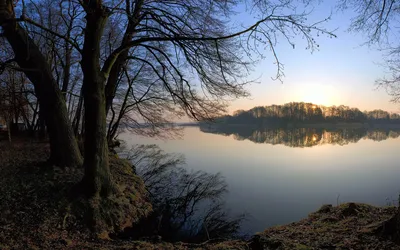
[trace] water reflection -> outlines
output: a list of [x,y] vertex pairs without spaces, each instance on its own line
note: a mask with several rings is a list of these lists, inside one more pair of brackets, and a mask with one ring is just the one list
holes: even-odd
[[136,172],[144,181],[152,207],[152,211],[148,217],[132,228],[125,230],[124,237],[137,238],[156,234],[166,241],[202,242],[219,237],[230,238],[238,236],[241,223],[244,218],[244,214],[232,216],[225,206],[223,201],[228,190],[226,180],[220,173],[214,174],[203,171],[189,171],[183,167],[185,163],[184,156],[179,154],[168,154],[155,145],[133,145],[131,149],[121,151],[120,155],[132,162]]
[[207,124],[200,126],[200,131],[207,133],[221,134],[227,136],[233,135],[233,138],[237,140],[243,140],[247,139],[256,143],[263,143],[275,145],[280,144],[291,147],[311,147],[324,144],[343,145],[351,143],[355,143],[362,139],[368,139],[376,141],[382,141],[391,138],[398,138],[400,135],[400,129],[377,129],[355,128],[339,128],[335,129],[315,128],[258,128],[247,126],[232,126]]

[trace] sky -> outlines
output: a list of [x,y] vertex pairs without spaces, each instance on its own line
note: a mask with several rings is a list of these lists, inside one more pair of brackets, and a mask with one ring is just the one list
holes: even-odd
[[[305,49],[306,45],[303,39],[296,39],[296,49],[282,40],[276,47],[280,61],[285,65],[283,83],[270,79],[276,74],[276,68],[271,54],[265,54],[267,58],[256,65],[250,77],[258,81],[246,87],[252,96],[244,98],[233,101],[228,109],[229,113],[239,109],[247,110],[256,106],[263,106],[298,101],[310,102],[321,105],[344,105],[365,110],[381,109],[391,112],[400,112],[400,105],[389,102],[391,98],[384,89],[378,89],[374,82],[388,73],[381,65],[385,55],[375,47],[370,47],[363,45],[366,41],[366,37],[361,34],[348,31],[351,18],[355,14],[351,11],[341,12],[334,11],[334,5],[335,1],[324,1],[316,7],[308,19],[313,20],[322,20],[333,12],[331,20],[324,26],[332,30],[336,29],[337,38],[330,38],[326,36],[315,37],[319,46],[319,50],[312,53]],[[235,18],[237,22],[251,23],[250,15],[244,13],[242,5],[238,10],[239,14]]]

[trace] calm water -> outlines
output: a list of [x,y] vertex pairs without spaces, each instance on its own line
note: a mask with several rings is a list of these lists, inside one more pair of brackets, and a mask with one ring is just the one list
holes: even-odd
[[351,201],[382,205],[386,205],[390,201],[396,200],[400,190],[400,132],[387,131],[344,130],[332,131],[306,129],[257,131],[251,130],[238,131],[216,130],[205,128],[203,133],[198,127],[185,127],[183,139],[166,141],[124,134],[120,137],[128,142],[126,144],[158,144],[165,152],[185,154],[188,169],[201,170],[211,173],[221,172],[228,184],[229,192],[226,196],[226,204],[232,214],[248,213],[250,217],[243,223],[242,230],[249,233],[261,231],[270,226],[292,222],[305,217],[323,204],[336,204],[338,195],[340,203]]

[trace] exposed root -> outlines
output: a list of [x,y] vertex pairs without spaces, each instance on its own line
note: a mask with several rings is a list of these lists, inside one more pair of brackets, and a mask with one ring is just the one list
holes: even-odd
[[145,187],[143,181],[133,173],[132,166],[126,161],[111,155],[110,160],[110,169],[115,185],[111,194],[106,197],[96,195],[88,199],[81,195],[73,198],[71,205],[71,221],[85,221],[90,231],[94,233],[96,237],[103,238],[109,238],[110,234],[121,232],[124,229],[131,226],[142,218],[147,216],[152,209],[150,204],[147,199]]

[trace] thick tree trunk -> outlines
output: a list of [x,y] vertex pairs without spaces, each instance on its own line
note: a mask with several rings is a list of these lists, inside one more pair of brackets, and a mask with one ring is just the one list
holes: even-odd
[[84,159],[85,173],[83,181],[83,185],[88,196],[93,197],[101,196],[106,197],[111,193],[113,184],[111,177],[109,166],[108,147],[106,137],[106,122],[105,93],[104,88],[106,81],[106,76],[101,72],[100,65],[100,43],[105,23],[108,16],[106,9],[102,6],[97,6],[93,3],[94,6],[88,6],[92,8],[87,13],[86,18],[87,22],[85,32],[85,37],[82,58],[82,68],[84,77],[83,84],[85,127]]
[[12,124],[10,120],[11,119],[7,119],[6,121],[7,125],[7,128],[8,140],[10,144],[12,142],[11,135],[11,124]]
[[12,3],[12,1],[0,0],[0,25],[2,26],[4,34],[13,49],[15,56],[15,60],[21,68],[24,68],[26,75],[34,85],[36,94],[40,104],[40,108],[44,114],[47,127],[49,132],[51,153],[50,161],[55,164],[61,166],[74,166],[82,164],[82,159],[70,124],[64,99],[58,86],[52,75],[51,71],[46,59],[42,54],[39,49],[23,28],[15,22],[11,21],[14,17]]
[[108,146],[106,138],[106,120],[105,109],[104,86],[105,81],[101,81],[102,77],[94,76],[94,78],[85,76],[84,84],[85,100],[85,117],[84,156],[85,176],[84,178],[85,188],[89,195],[99,194],[104,195],[109,195],[111,184],[111,177],[109,167],[108,150]]

